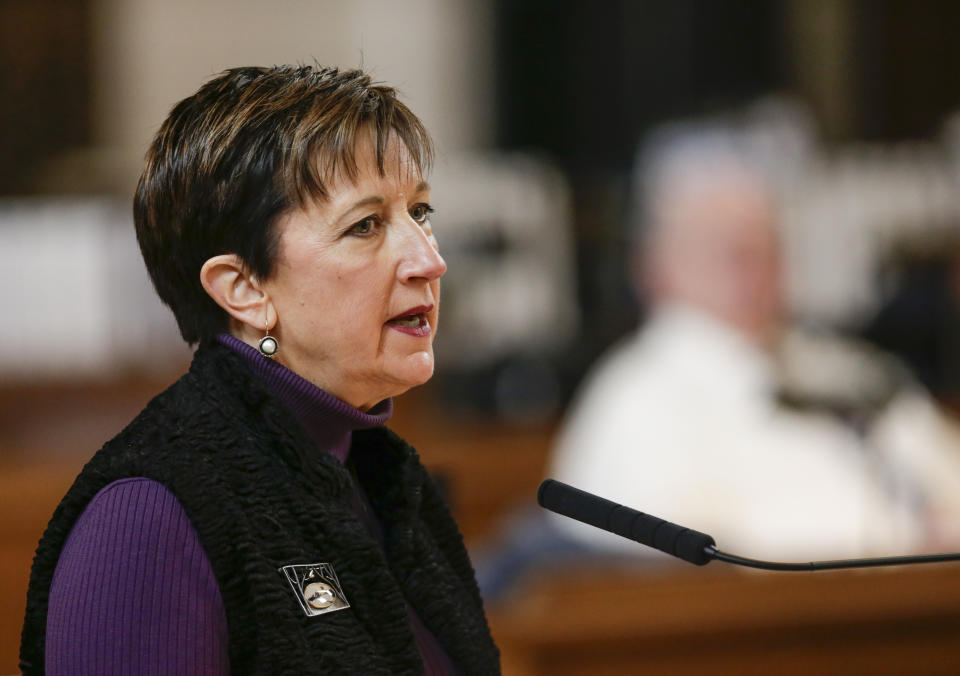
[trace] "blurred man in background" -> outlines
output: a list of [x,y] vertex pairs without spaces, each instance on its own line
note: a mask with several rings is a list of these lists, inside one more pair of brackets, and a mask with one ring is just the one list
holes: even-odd
[[[607,353],[587,377],[557,441],[551,471],[553,477],[599,495],[713,535],[721,547],[761,558],[835,558],[868,554],[899,553],[937,545],[932,513],[948,518],[960,512],[956,504],[930,509],[944,494],[943,485],[927,490],[924,475],[903,477],[907,462],[891,465],[882,452],[834,416],[783,404],[779,363],[789,359],[790,333],[786,328],[775,193],[729,133],[700,129],[658,138],[643,155],[637,172],[644,218],[637,248],[634,280],[649,314],[644,327]],[[600,550],[638,551],[637,544],[556,516],[555,526],[570,539]],[[953,451],[954,485],[960,478],[960,456]],[[821,373],[822,379],[844,379],[843,371]]]

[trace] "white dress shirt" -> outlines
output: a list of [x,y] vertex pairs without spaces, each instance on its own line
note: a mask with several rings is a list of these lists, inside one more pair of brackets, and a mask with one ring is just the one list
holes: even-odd
[[[659,309],[643,329],[610,351],[587,377],[556,443],[551,476],[614,501],[712,535],[721,549],[749,557],[799,560],[902,553],[916,547],[923,531],[912,511],[889,496],[874,464],[875,458],[852,431],[826,415],[787,410],[777,404],[773,364],[767,355],[736,331],[697,310],[676,306]],[[645,553],[643,546],[557,516],[554,523],[570,536],[597,547]]]

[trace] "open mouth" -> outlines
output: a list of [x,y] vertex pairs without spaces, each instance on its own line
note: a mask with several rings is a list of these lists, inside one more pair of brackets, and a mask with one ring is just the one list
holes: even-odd
[[420,337],[430,335],[431,329],[427,315],[433,308],[433,306],[418,306],[420,307],[411,308],[402,314],[396,316],[388,320],[386,324],[392,328],[407,334]]
[[416,328],[424,326],[427,322],[426,315],[417,313],[394,318],[388,321],[388,323],[397,326],[409,328]]

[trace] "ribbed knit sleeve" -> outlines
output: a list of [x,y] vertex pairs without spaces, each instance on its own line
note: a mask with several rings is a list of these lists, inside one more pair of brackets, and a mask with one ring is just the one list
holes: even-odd
[[227,622],[222,599],[210,563],[182,506],[163,485],[143,477],[114,481],[98,493],[75,524],[60,557],[51,584],[46,636],[46,673],[50,676],[137,674],[146,676],[174,674],[229,674]]

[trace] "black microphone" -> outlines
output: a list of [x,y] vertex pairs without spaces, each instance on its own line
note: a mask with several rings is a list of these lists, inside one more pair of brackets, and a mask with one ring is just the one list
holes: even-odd
[[706,548],[716,544],[711,536],[654,517],[594,495],[552,479],[546,479],[540,485],[537,496],[539,505],[549,510],[635,541],[697,565],[706,565],[711,559]]
[[546,479],[540,485],[537,496],[539,505],[554,512],[635,541],[697,565],[705,565],[714,559],[746,567],[783,571],[804,571],[887,566],[960,560],[960,552],[924,555],[887,557],[796,563],[769,562],[732,555],[718,550],[711,536],[632,509],[552,479]]

